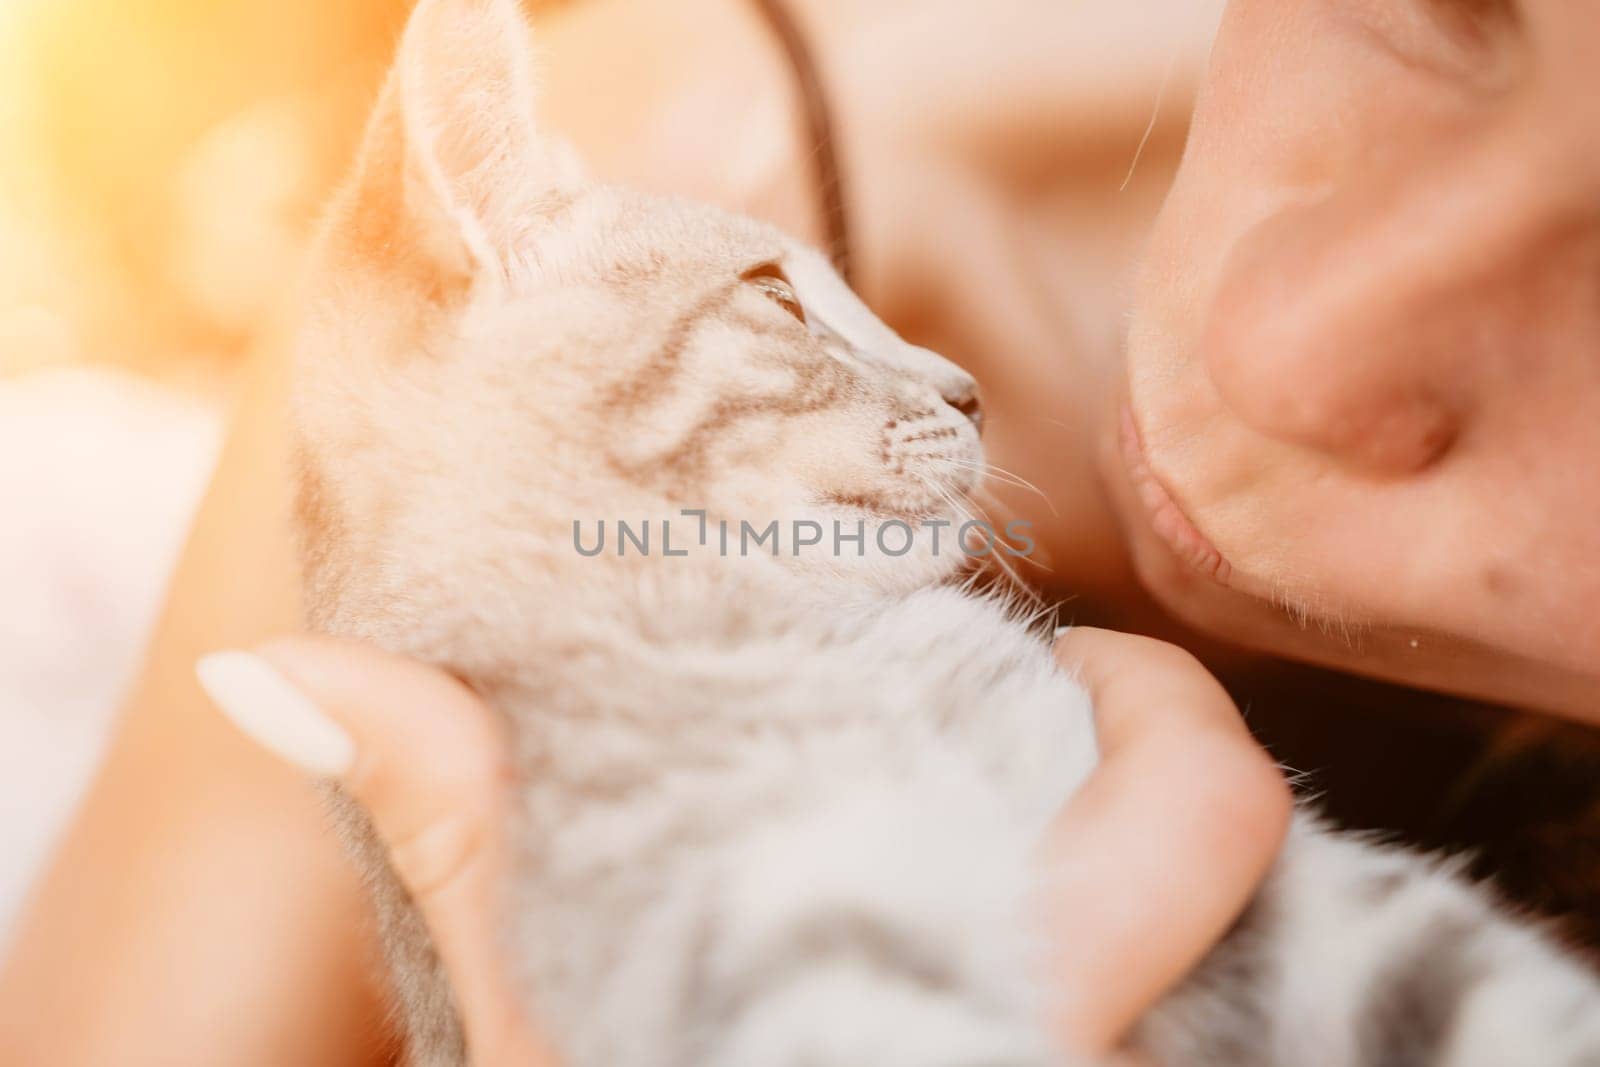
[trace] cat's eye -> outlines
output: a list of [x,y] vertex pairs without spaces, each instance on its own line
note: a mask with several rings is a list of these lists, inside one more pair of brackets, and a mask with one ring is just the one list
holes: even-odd
[[802,323],[807,321],[804,309],[790,281],[777,264],[769,263],[751,269],[742,275],[743,279]]

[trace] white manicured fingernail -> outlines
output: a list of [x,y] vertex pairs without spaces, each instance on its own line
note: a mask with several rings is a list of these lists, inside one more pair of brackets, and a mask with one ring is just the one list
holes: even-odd
[[1068,625],[1056,627],[1054,634],[1054,639],[1058,640],[1075,627]]
[[233,723],[250,738],[292,764],[318,776],[336,777],[349,770],[355,758],[355,744],[347,732],[331,719],[269,663],[251,652],[225,651],[204,656],[196,663],[196,674],[202,688]]

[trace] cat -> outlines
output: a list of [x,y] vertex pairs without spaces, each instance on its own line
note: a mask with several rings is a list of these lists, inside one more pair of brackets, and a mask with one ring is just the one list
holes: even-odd
[[[1047,636],[1006,603],[964,585],[972,536],[966,502],[983,471],[975,382],[955,365],[897,338],[840,282],[822,256],[767,226],[711,208],[590,183],[571,151],[536,127],[534,52],[515,0],[422,0],[413,13],[348,185],[335,199],[317,247],[299,350],[295,406],[306,597],[312,629],[360,638],[446,668],[468,682],[513,724],[519,796],[504,933],[529,1008],[569,1067],[1036,1067],[1062,1063],[1045,1030],[1048,997],[1027,902],[1049,884],[1035,845],[1097,760],[1092,708],[1083,687],[1053,664]],[[1197,971],[1141,1021],[1133,1042],[1153,1063],[1191,1065],[1600,1064],[1600,986],[1548,938],[1433,861],[1325,831],[1304,814],[1247,914]],[[450,995],[421,926],[360,812],[343,801],[341,819],[372,877],[412,1061],[430,1067],[466,1058]]]

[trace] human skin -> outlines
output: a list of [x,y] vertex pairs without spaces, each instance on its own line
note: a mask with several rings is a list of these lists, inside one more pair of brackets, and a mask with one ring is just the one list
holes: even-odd
[[[246,646],[296,625],[295,568],[289,538],[284,348],[268,345],[244,384],[231,438],[184,553],[140,681],[127,701],[101,771],[19,925],[0,979],[0,1062],[62,1064],[358,1064],[388,1060],[365,897],[299,776],[243,741],[211,712],[190,673],[196,657],[222,646]],[[548,56],[543,110],[603,177],[716,201],[770,218],[801,236],[817,236],[809,174],[798,162],[790,78],[744,0],[687,0],[659,6],[593,0],[542,26]],[[1017,229],[1008,223],[987,246],[985,220],[1030,209],[1041,164],[1030,151],[995,152],[995,145],[1039,144],[1043,133],[1100,114],[1081,147],[1120,179],[1146,117],[1151,85],[1088,95],[1076,78],[1062,81],[1058,111],[1011,130],[1006,109],[973,114],[936,144],[902,123],[916,100],[863,97],[898,77],[864,81],[869,59],[883,72],[881,51],[850,43],[851,22],[815,20],[822,58],[839,77],[845,135],[857,149],[853,185],[864,204],[888,207],[919,166],[937,222],[958,225],[1007,282],[1017,275],[1004,254]],[[911,315],[923,277],[911,268],[923,250],[899,237],[914,220],[865,213],[864,287]],[[890,51],[912,64],[902,79],[933,81],[953,100],[977,98],[996,69],[972,69],[964,86],[938,58],[937,47],[970,55],[970,5],[950,3],[926,51]],[[1208,779],[1218,802],[1270,813],[1279,794],[1273,778]],[[1124,971],[1118,989],[1131,990],[1109,1015],[1087,1012],[1073,1026],[1111,1019],[1170,978],[1171,959]],[[1089,467],[1081,451],[1051,442],[1049,451],[1072,458],[1055,491],[1071,519]],[[1210,872],[1226,887],[1255,869],[1256,851],[1213,852]],[[1143,165],[1124,222],[1132,228],[1155,205],[1159,167]],[[682,135],[699,130],[758,147],[735,169],[721,150]],[[1004,185],[961,179],[974,152],[1007,174]],[[1132,240],[1108,224],[1099,240],[1123,263]],[[994,315],[955,328],[980,338],[1004,320]],[[1060,279],[1109,276],[1090,257]],[[1189,931],[1202,942],[1218,916],[1201,909]],[[1081,423],[1070,415],[1037,425],[1078,435]],[[1064,24],[1057,40],[1093,42],[1094,33]],[[1064,324],[1041,300],[1043,338]],[[1153,161],[1171,149],[1170,130],[1154,141]],[[840,12],[889,11],[898,5],[846,5]],[[1259,758],[1242,735],[1234,735],[1242,759]],[[1159,77],[1164,51],[1139,68]],[[1057,136],[1058,165],[1077,154]],[[1173,939],[1181,954],[1198,951],[1196,940]],[[1035,45],[1031,70],[1039,74],[1047,58]],[[964,306],[995,308],[975,292]],[[1087,360],[1092,344],[1066,347]],[[829,12],[802,4],[807,19]],[[1031,344],[1013,337],[1006,352]]]
[[1235,1],[1224,19],[1182,167],[1160,216],[1138,284],[1124,393],[1132,416],[1125,449],[1106,433],[1106,467],[1120,503],[1142,582],[1186,623],[1265,650],[1422,686],[1600,720],[1600,489],[1592,465],[1600,450],[1600,147],[1600,8],[1551,0],[1504,3]]
[[[1238,916],[1288,831],[1289,791],[1276,767],[1253,743],[1229,697],[1199,662],[1173,646],[1142,637],[1078,628],[1059,639],[1055,653],[1065,669],[1077,672],[1095,700],[1102,764],[1048,832],[1044,862],[1061,877],[1039,905],[1053,983],[1049,1024],[1064,1050],[1091,1058],[1110,1054],[1146,1007],[1180,980]],[[556,1063],[538,1035],[538,1020],[522,1011],[507,961],[497,946],[495,904],[511,847],[505,833],[516,790],[504,723],[469,688],[438,670],[350,641],[299,637],[268,642],[229,677],[207,673],[219,707],[276,754],[315,776],[332,775],[370,812],[399,878],[416,900],[459,999],[471,1059],[481,1067]],[[301,700],[261,683],[260,666],[288,683]]]
[[123,709],[100,771],[19,921],[0,978],[0,1063],[259,1066],[380,1063],[384,1010],[371,976],[377,958],[359,885],[325,827],[325,812],[294,773],[247,743],[212,713],[193,681],[192,662],[218,643],[247,644],[294,626],[298,615],[292,548],[286,536],[290,481],[282,423],[287,379],[281,360],[264,360],[250,377],[220,464],[180,563],[143,672]]

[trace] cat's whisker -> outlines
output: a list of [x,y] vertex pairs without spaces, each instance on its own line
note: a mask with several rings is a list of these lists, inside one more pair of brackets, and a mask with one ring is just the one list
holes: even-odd
[[956,459],[946,459],[948,464],[959,469],[976,473],[985,479],[989,479],[1044,496],[1035,486],[1000,469],[986,464],[976,464]]
[[987,461],[985,465],[992,475],[998,475],[1009,484],[1035,493],[1048,504],[1051,503],[1048,495],[1034,483],[1012,471]]
[[[986,490],[981,487],[973,492],[988,502],[989,508],[982,508],[985,519],[993,527],[1005,528],[1010,522],[996,524],[990,516],[990,509],[998,511],[1008,518],[1016,514],[1001,501]],[[1053,569],[1030,554],[1012,557],[1023,560],[1029,565],[1046,574],[1054,574]],[[1000,560],[1001,564],[1009,570],[1012,566],[1008,560]],[[1012,576],[1018,581],[1022,582],[1021,576],[1013,572]],[[1032,585],[1024,582],[1030,593],[1032,593]],[[975,506],[983,507],[974,500]]]
[[[1069,430],[1077,429],[1074,425],[1063,420],[1032,412],[1020,412],[1020,416],[1040,421],[1059,428]],[[991,426],[996,422],[994,417],[987,415],[985,417],[987,423]]]
[[978,474],[980,478],[989,479],[1038,496],[1050,510],[1054,517],[1059,518],[1059,513],[1049,496],[1035,484],[1008,470],[992,463],[974,464],[964,460],[953,458],[946,460],[951,466]]
[[[981,510],[986,521],[992,526],[1003,529],[1012,521],[1016,521],[1018,512],[992,493],[987,487],[981,485],[968,494],[968,499]],[[1027,560],[1033,566],[1047,573],[1053,573],[1052,569],[1030,555],[1019,557]],[[992,516],[997,511],[1005,522],[996,522]]]
[[[1010,512],[981,487],[957,500],[952,490],[924,476],[923,482],[958,514],[984,523],[991,530],[991,549],[985,555],[973,557],[972,580],[980,581],[986,572],[998,571],[1005,581],[1006,592],[1037,607],[1043,606],[1043,600],[1033,586],[1022,577],[1006,550],[998,546],[997,539],[992,533],[997,527],[979,496],[985,498],[1002,512]],[[1029,556],[1022,556],[1032,565],[1048,573],[1051,569]]]

